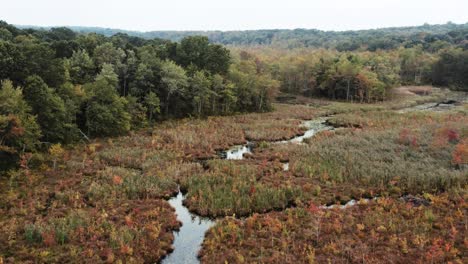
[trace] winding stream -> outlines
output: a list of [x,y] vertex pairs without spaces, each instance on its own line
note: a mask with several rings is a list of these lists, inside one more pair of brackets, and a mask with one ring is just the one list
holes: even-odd
[[421,104],[414,106],[401,109],[396,112],[401,114],[404,113],[419,111],[428,111],[441,112],[450,110],[455,109],[461,107],[463,103],[468,103],[468,93],[464,92],[460,92],[455,95],[453,95],[440,102],[433,102]]
[[175,238],[173,245],[175,249],[174,251],[163,259],[162,264],[168,264],[193,263],[199,263],[197,256],[204,238],[206,231],[216,223],[214,221],[207,218],[203,218],[189,212],[188,208],[183,205],[184,195],[179,191],[178,195],[169,200],[170,205],[176,209],[177,217],[183,224],[178,232],[174,232]]
[[[327,117],[318,118],[313,120],[305,121],[300,125],[307,128],[303,135],[297,136],[292,138],[288,140],[275,141],[271,143],[280,144],[292,143],[301,144],[306,139],[313,137],[317,133],[323,131],[329,130],[333,130],[335,128],[330,126],[326,125]],[[237,145],[230,148],[226,151],[219,155],[229,160],[242,160],[245,153],[252,153],[252,146],[251,142],[247,142],[247,144],[243,145]],[[289,164],[284,166],[284,169],[287,170],[289,169]]]
[[[173,245],[175,249],[172,253],[166,256],[162,261],[163,264],[195,263],[199,263],[197,256],[204,238],[206,231],[217,222],[207,218],[203,218],[195,214],[189,212],[188,208],[183,205],[184,195],[179,191],[178,195],[169,200],[170,205],[175,208],[178,220],[183,223],[179,231],[174,232],[175,239]],[[319,118],[314,120],[306,121],[301,125],[307,128],[303,135],[295,137],[289,140],[273,142],[276,143],[292,143],[301,144],[304,140],[313,136],[319,131],[330,130],[334,128],[326,125],[326,118]],[[252,153],[252,146],[251,142],[246,142],[248,144],[233,146],[219,155],[228,160],[242,160],[245,153]],[[282,168],[286,171],[289,170],[289,163],[285,163]]]
[[303,135],[299,136],[293,138],[288,140],[281,141],[277,142],[281,144],[288,143],[303,143],[304,140],[312,137],[317,133],[323,131],[329,130],[333,130],[335,128],[330,126],[326,125],[326,122],[328,118],[324,117],[320,118],[319,118],[312,120],[306,121],[300,126],[306,127],[307,129]]
[[336,204],[319,206],[319,208],[324,209],[335,209],[333,208],[345,209],[356,205],[360,202],[364,202],[365,203],[369,202],[373,200],[377,200],[378,198],[379,197],[375,197],[370,199],[368,198],[364,198],[358,201],[354,199],[353,199],[349,201],[345,204]]

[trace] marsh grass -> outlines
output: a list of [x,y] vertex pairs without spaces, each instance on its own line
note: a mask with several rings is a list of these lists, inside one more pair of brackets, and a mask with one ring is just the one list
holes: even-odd
[[104,199],[133,199],[156,198],[167,198],[177,191],[177,183],[173,180],[167,177],[163,177],[159,175],[144,175],[141,171],[128,169],[119,167],[108,167],[99,173],[97,178],[91,183],[87,194],[89,199],[96,202],[101,201]]
[[193,176],[182,181],[182,187],[188,191],[185,203],[192,210],[203,216],[223,216],[230,215],[243,216],[258,212],[283,209],[289,206],[300,194],[300,190],[291,186],[282,185],[277,186],[261,181],[263,173],[256,165],[248,164],[235,164],[231,161],[219,160],[209,162],[209,169],[207,172]]
[[363,187],[375,187],[381,190],[392,190],[398,193],[408,193],[419,194],[424,192],[437,193],[465,188],[468,178],[466,172],[458,169],[452,164],[452,157],[457,143],[468,136],[466,126],[468,119],[464,113],[451,115],[443,114],[421,113],[409,114],[404,116],[387,112],[380,112],[359,116],[346,114],[337,116],[335,119],[348,124],[360,124],[364,129],[323,138],[310,143],[308,148],[303,148],[291,162],[291,170],[298,176],[314,178],[324,184],[329,185],[350,184]]
[[244,220],[226,218],[208,231],[200,253],[202,262],[219,263],[236,263],[241,260],[247,263],[261,262],[266,263],[308,263],[312,259],[319,263],[360,263],[364,262],[375,263],[412,263],[416,262],[439,263],[450,261],[454,263],[463,263],[466,257],[464,242],[465,236],[464,213],[452,213],[465,207],[462,201],[451,201],[443,194],[442,196],[432,196],[432,209],[412,206],[395,199],[381,199],[371,202],[362,202],[355,206],[345,210],[337,209],[323,211],[312,204],[308,207],[288,209],[284,211],[250,216]]
[[[69,212],[62,215],[52,215],[36,219],[33,223],[26,223],[22,231],[24,239],[31,249],[27,252],[23,252],[21,256],[15,256],[18,261],[35,257],[38,261],[50,263],[71,262],[104,262],[123,261],[152,262],[157,261],[171,249],[172,233],[165,231],[179,228],[180,224],[176,220],[173,210],[168,204],[160,200],[146,200],[119,204],[115,202],[109,204],[108,210],[86,209],[69,210]],[[74,250],[73,254],[68,250]]]

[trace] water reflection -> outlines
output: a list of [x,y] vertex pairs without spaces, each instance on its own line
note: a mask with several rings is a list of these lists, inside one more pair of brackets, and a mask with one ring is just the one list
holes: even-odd
[[251,148],[248,143],[247,145],[235,146],[231,147],[230,149],[226,151],[226,159],[231,160],[239,160],[243,159],[243,155],[246,153],[251,153]]
[[216,223],[209,219],[200,217],[189,212],[188,208],[183,205],[184,196],[180,191],[177,196],[169,200],[170,205],[176,209],[177,218],[183,224],[179,231],[174,233],[175,237],[173,245],[175,250],[162,261],[163,264],[199,263],[197,256],[204,238],[206,231]]

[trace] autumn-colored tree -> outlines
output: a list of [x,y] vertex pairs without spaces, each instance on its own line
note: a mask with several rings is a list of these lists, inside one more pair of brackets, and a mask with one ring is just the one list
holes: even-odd
[[2,162],[0,162],[0,167],[4,166],[3,162],[8,162],[12,158],[18,157],[22,152],[35,150],[39,141],[41,134],[40,126],[37,124],[36,117],[31,114],[31,109],[30,107],[23,98],[22,89],[18,87],[14,87],[11,81],[6,80],[1,82],[0,97],[0,154],[2,156]]
[[62,157],[64,153],[64,149],[63,149],[61,144],[59,142],[58,144],[54,144],[50,147],[48,151],[51,157],[52,157],[53,165],[53,169],[56,170],[56,165],[58,160]]

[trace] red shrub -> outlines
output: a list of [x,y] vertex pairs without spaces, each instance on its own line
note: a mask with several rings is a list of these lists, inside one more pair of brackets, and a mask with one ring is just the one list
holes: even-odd
[[44,232],[41,234],[44,245],[48,247],[54,246],[56,244],[55,237],[55,232],[53,231],[47,231],[49,232]]
[[458,144],[457,144],[453,153],[452,154],[452,163],[457,165],[468,164],[468,141],[463,141]]

